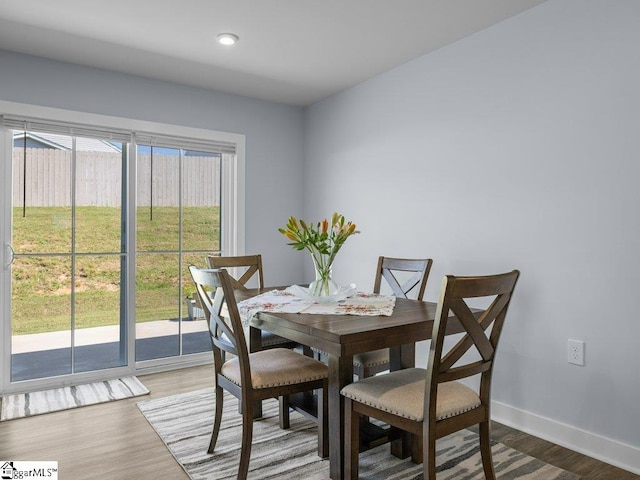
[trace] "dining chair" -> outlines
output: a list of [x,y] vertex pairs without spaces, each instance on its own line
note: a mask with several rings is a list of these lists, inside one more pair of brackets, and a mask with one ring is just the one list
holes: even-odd
[[[226,268],[224,269],[235,268],[239,273],[237,278],[230,276],[230,279],[233,289],[238,290],[248,289],[247,284],[251,279],[257,280],[257,288],[263,289],[264,285],[262,259],[260,254],[255,255],[229,256],[208,255],[206,258],[208,268],[213,269]],[[278,348],[295,348],[300,346],[296,343],[265,330],[251,329],[250,333],[249,344],[250,351],[256,351],[261,349]]]
[[[412,461],[423,464],[423,476],[425,480],[436,480],[436,439],[479,423],[479,442],[484,473],[487,480],[495,480],[490,441],[490,400],[491,380],[496,350],[507,312],[519,274],[518,270],[502,274],[470,277],[445,276],[443,282],[433,327],[431,345],[426,369],[410,368],[363,379],[344,387],[341,392],[345,399],[345,478],[358,478],[359,433],[360,415],[375,418],[414,435],[412,443]],[[458,342],[445,353],[444,340],[448,326],[451,321],[458,321],[465,330]],[[477,302],[480,297],[491,303],[484,311],[470,308],[469,302]],[[477,391],[458,380],[480,375]],[[451,311],[456,317],[450,318]]]
[[[373,293],[380,293],[383,277],[393,293],[396,297],[407,298],[412,297],[418,300],[423,300],[429,274],[433,261],[432,259],[405,259],[379,256],[374,283]],[[371,376],[389,369],[389,349],[386,348],[354,355],[354,373],[361,379]]]
[[[260,254],[253,255],[231,256],[209,255],[206,258],[207,267],[212,269],[221,268],[229,269],[232,268],[237,272],[237,278],[229,275],[232,286],[234,290],[244,290],[248,288],[249,282],[253,282],[257,288],[264,289],[264,283],[262,258]],[[302,350],[305,355],[313,357],[313,354],[308,347],[297,343],[268,331],[259,329],[249,329],[249,351],[252,352],[274,348],[285,348]],[[262,415],[262,406],[261,402],[257,402],[254,409],[255,418],[260,418]]]
[[[249,465],[253,433],[254,405],[268,398],[278,398],[280,403],[279,418],[281,428],[289,428],[289,396],[296,393],[303,393],[321,390],[317,397],[317,413],[313,416],[306,414],[318,424],[318,455],[324,458],[328,456],[328,416],[327,412],[328,368],[323,363],[289,349],[272,349],[249,353],[234,294],[231,278],[225,269],[200,269],[195,266],[189,266],[190,271],[209,326],[214,361],[215,407],[213,428],[208,453],[214,453],[221,424],[223,410],[224,390],[238,398],[242,414],[242,443],[237,479],[246,479]],[[223,361],[223,352],[230,354],[227,361]]]

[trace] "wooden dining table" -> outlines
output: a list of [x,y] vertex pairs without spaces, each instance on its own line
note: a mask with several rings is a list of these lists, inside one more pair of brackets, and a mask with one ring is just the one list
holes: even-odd
[[[260,349],[260,330],[265,330],[323,352],[327,354],[329,371],[328,410],[329,414],[330,478],[334,480],[342,479],[344,470],[344,401],[340,393],[342,388],[353,381],[353,355],[383,348],[390,348],[390,370],[415,367],[415,342],[430,339],[437,307],[436,303],[397,298],[391,316],[369,316],[326,314],[282,313],[259,312],[250,319],[249,333],[252,350]],[[243,300],[274,289],[273,288],[236,291],[237,301]],[[398,441],[392,447],[392,453],[402,458],[410,456],[406,442]],[[451,321],[446,334],[453,334],[463,332],[458,321]]]

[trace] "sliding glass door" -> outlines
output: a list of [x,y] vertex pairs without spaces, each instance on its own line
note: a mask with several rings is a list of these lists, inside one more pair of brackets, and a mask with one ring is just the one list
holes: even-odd
[[123,201],[122,188],[127,160],[127,145],[96,138],[84,138],[27,130],[13,133],[13,184],[11,246],[13,253],[11,272],[11,381],[15,382],[123,366],[127,364],[126,331],[123,313],[123,287],[125,283],[123,237]]
[[236,251],[234,227],[223,237],[223,226],[237,222],[228,214],[238,195],[231,180],[238,178],[233,144],[223,143],[220,151],[203,149],[212,142],[179,137],[140,135],[152,141],[137,143],[139,135],[117,131],[103,136],[94,129],[85,129],[82,134],[74,134],[72,127],[53,125],[52,130],[32,128],[19,130],[0,116],[0,127],[5,123],[0,140],[0,164],[9,177],[0,179],[3,187],[0,232],[3,240],[2,303],[2,391],[35,389],[50,385],[75,383],[79,379],[94,380],[180,362],[206,361],[210,355],[210,341],[200,305],[195,301],[188,265],[205,266],[205,256],[220,252],[224,243],[228,255]]

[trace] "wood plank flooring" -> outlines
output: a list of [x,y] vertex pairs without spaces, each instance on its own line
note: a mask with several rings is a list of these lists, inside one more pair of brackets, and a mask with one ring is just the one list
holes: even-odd
[[[211,366],[202,366],[138,377],[151,392],[150,396],[140,397],[0,423],[0,460],[54,460],[59,462],[59,478],[66,480],[86,480],[112,478],[121,478],[141,480],[155,480],[161,478],[179,480],[188,478],[151,427],[136,407],[136,403],[142,399],[157,398],[213,386]],[[639,476],[611,466],[604,463],[502,425],[495,423],[492,432],[495,439],[505,444],[549,463],[581,475],[583,480],[640,480]]]

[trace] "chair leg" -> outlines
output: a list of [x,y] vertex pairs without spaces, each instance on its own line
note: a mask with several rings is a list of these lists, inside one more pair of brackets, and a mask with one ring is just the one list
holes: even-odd
[[329,457],[329,441],[328,418],[328,385],[326,381],[321,392],[318,392],[317,409],[318,420],[317,424],[318,432],[318,454],[321,458],[325,458]]
[[492,454],[490,440],[490,427],[489,420],[479,423],[479,435],[481,455],[486,479],[489,480],[495,480],[495,475],[492,457]]
[[424,459],[423,452],[423,437],[418,435],[413,435],[412,433],[411,437],[411,452],[412,462],[416,464],[423,463]]
[[422,436],[423,446],[423,476],[424,480],[436,480],[436,439],[434,434],[426,434]]
[[223,409],[223,397],[224,399],[223,389],[220,387],[216,387],[215,392],[215,403],[214,422],[212,434],[209,446],[207,452],[210,454],[214,452],[215,447],[217,440],[218,435],[220,428]]
[[359,414],[353,411],[353,402],[350,398],[345,398],[344,409],[345,407],[345,425],[344,456],[344,479],[358,479],[359,473],[359,441],[360,423]]
[[[261,401],[257,401],[254,405],[253,409],[254,413],[254,419],[262,418],[263,414],[262,407],[262,403]],[[243,413],[242,403],[240,400],[238,403],[238,413],[241,414]]]
[[239,480],[247,480],[248,472],[251,450],[252,445],[253,425],[254,415],[252,402],[246,402],[246,408],[243,412],[242,439],[241,452],[237,478]]
[[279,423],[281,429],[290,429],[290,411],[289,396],[285,395],[279,397]]

